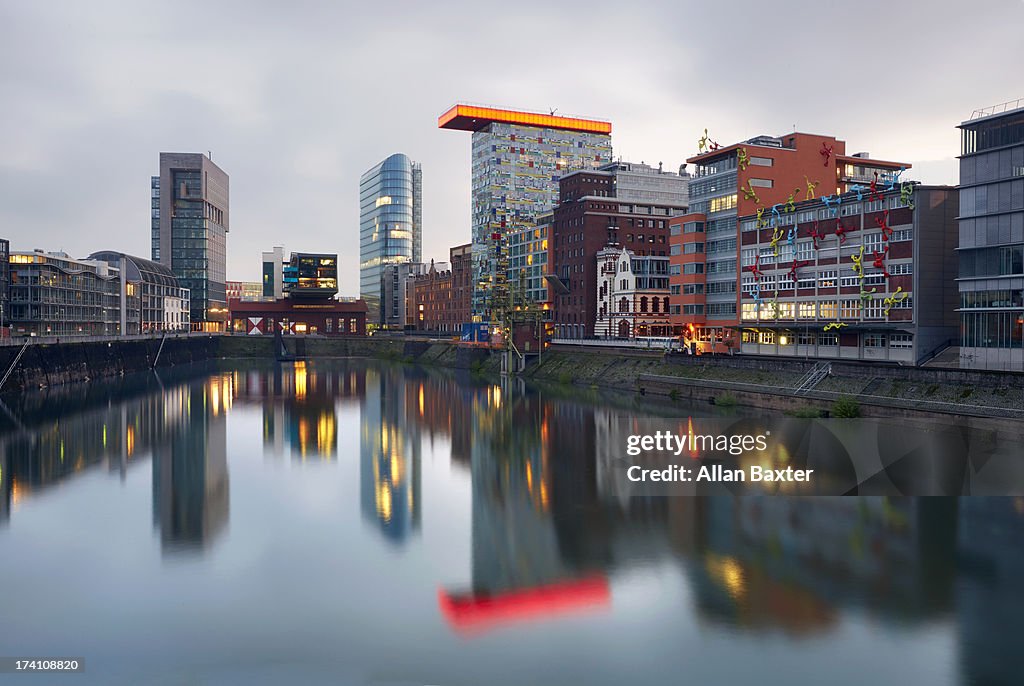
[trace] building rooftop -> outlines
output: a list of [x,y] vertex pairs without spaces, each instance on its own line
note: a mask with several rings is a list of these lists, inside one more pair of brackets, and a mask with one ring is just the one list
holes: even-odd
[[522,110],[507,109],[481,105],[455,104],[438,118],[438,127],[445,129],[471,131],[477,131],[492,123],[507,123],[544,128],[604,134],[611,134],[612,123],[602,120],[556,115],[554,110],[547,114]]

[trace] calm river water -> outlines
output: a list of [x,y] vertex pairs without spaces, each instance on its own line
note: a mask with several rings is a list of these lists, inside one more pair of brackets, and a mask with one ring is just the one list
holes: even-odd
[[647,497],[618,490],[599,459],[608,415],[667,416],[678,410],[559,391],[525,390],[467,377],[361,362],[303,363],[173,376],[163,373],[6,399],[0,419],[0,585],[3,593],[0,657],[84,657],[83,674],[4,677],[21,683],[498,685],[555,684],[1021,684],[1024,667],[1024,498],[748,497]]

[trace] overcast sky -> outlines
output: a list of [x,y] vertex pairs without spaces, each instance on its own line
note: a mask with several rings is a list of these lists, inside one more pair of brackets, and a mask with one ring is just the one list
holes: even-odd
[[694,152],[704,126],[723,145],[763,133],[776,135],[793,130],[833,134],[847,141],[847,150],[914,164],[910,177],[929,183],[957,183],[958,124],[975,109],[1024,97],[1024,0],[800,2],[597,2],[507,0],[503,2],[324,2],[80,0],[2,0],[0,9],[0,230],[15,250],[62,249],[78,257],[103,248],[150,256],[149,178],[157,172],[159,151],[207,152],[231,177],[231,229],[228,239],[228,279],[257,280],[261,251],[280,243],[290,250],[339,252],[343,294],[358,292],[358,181],[361,173],[393,152],[403,152],[424,165],[424,258],[446,259],[449,247],[470,240],[470,134],[436,129],[437,116],[458,100],[595,116],[612,120],[615,156],[675,168]]

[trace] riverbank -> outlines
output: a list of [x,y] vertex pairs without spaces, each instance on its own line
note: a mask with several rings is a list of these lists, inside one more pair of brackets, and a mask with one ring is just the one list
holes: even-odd
[[0,390],[5,393],[71,384],[112,377],[155,368],[160,369],[215,359],[219,356],[219,340],[217,336],[197,334],[182,334],[168,337],[137,337],[113,339],[52,342],[37,342],[31,339],[21,345],[11,344],[0,346],[0,379],[7,377]]
[[[796,391],[806,374],[817,364],[816,360],[770,359],[745,356],[696,357],[642,350],[581,348],[558,346],[546,350],[540,360],[533,359],[522,377],[566,386],[589,387],[723,405],[744,405],[804,415],[833,413],[839,399],[852,399],[864,416],[918,416],[938,413],[1001,418],[1024,418],[1024,374],[877,365],[834,361],[828,374],[810,388]],[[11,371],[1,390],[6,392],[66,384],[209,360],[276,359],[273,337],[192,334],[173,337],[36,343],[0,346],[0,373]],[[407,339],[400,337],[308,337],[287,337],[284,342],[289,354],[301,359],[334,358],[369,358],[464,370],[483,375],[498,375],[501,368],[501,356],[485,348],[458,345],[448,340]]]
[[818,361],[779,360],[745,357],[696,357],[636,351],[629,353],[571,349],[546,352],[542,361],[526,370],[526,377],[571,384],[634,390],[639,393],[660,395],[675,399],[727,405],[749,405],[797,414],[831,413],[839,399],[853,399],[863,416],[914,416],[937,413],[1006,418],[1024,418],[1024,376],[995,372],[866,365],[836,362],[831,365],[831,373],[811,389],[797,393],[801,381]]

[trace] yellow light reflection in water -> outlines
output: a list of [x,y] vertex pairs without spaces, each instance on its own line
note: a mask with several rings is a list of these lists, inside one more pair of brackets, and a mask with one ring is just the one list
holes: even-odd
[[332,452],[335,440],[335,419],[334,415],[326,411],[320,414],[317,424],[317,443],[318,451],[321,456],[327,456]]
[[129,425],[127,428],[126,437],[126,453],[129,458],[133,455],[135,446],[135,431],[133,426]]
[[742,567],[735,558],[709,553],[705,559],[705,569],[709,576],[729,593],[731,597],[738,599],[746,595],[746,581]]
[[418,403],[419,415],[422,417],[424,414],[424,389],[421,383],[419,387],[418,398]]
[[307,371],[305,361],[295,361],[295,395],[296,399],[305,399],[307,394]]

